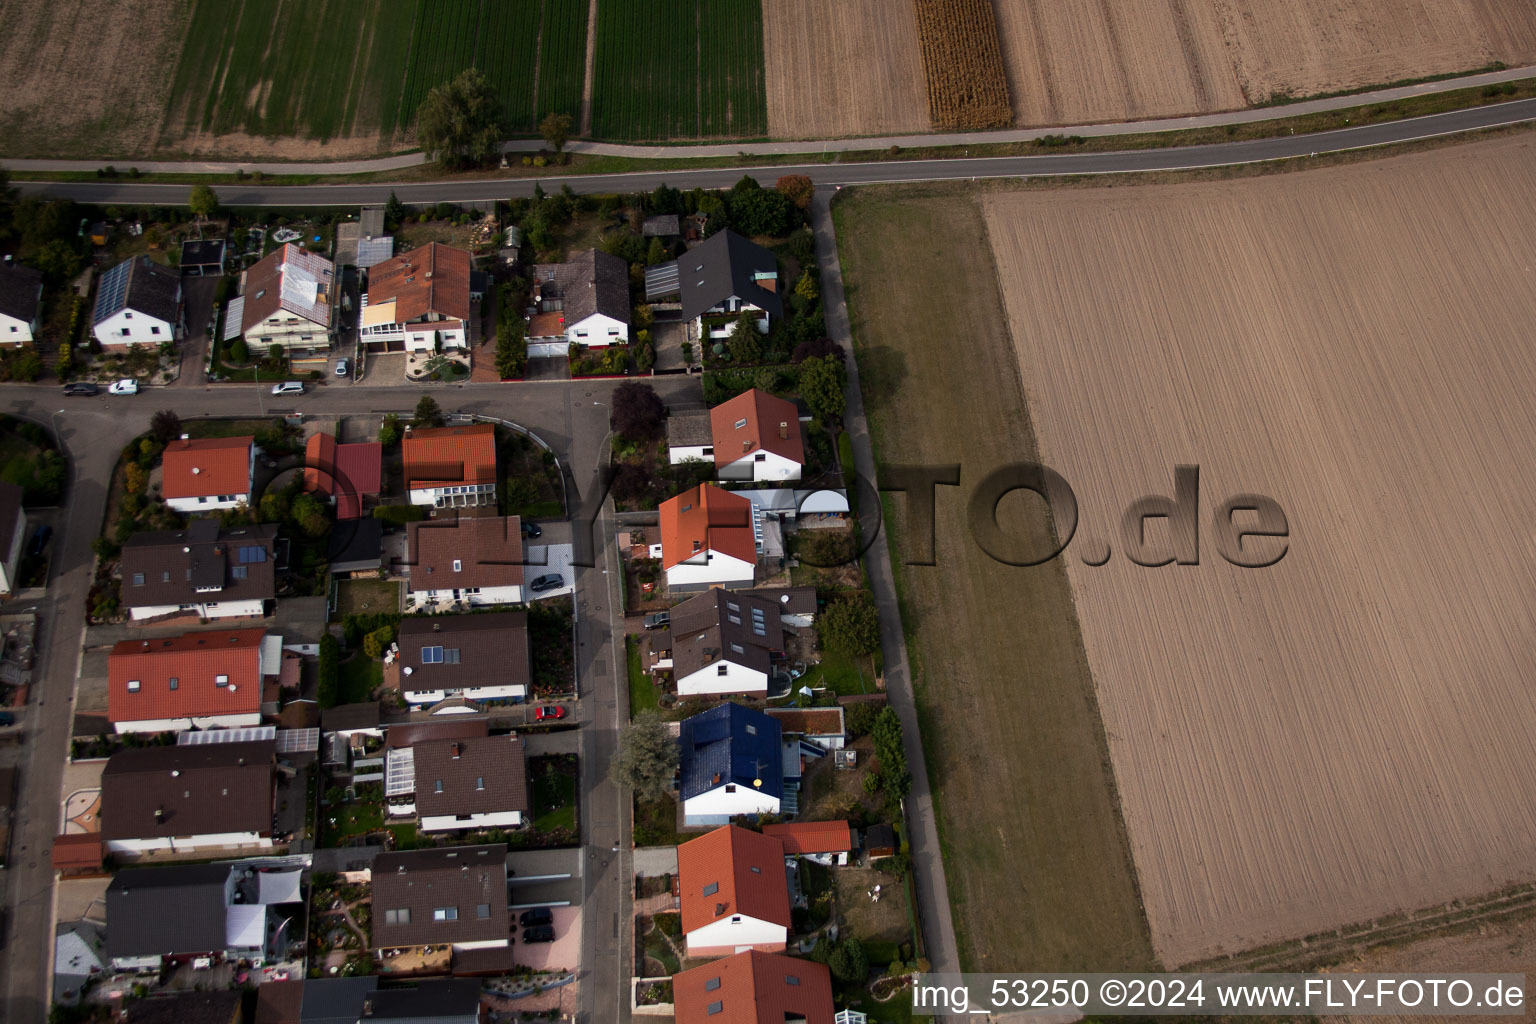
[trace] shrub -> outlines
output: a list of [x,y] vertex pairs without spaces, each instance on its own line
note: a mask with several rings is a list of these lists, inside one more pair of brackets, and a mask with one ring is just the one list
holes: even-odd
[[395,639],[395,628],[391,625],[385,625],[367,634],[363,639],[362,648],[364,654],[371,659],[380,659]]
[[237,337],[231,343],[228,350],[230,361],[237,364],[243,364],[250,361],[248,346],[242,337]]
[[399,442],[401,434],[398,417],[395,413],[385,414],[378,433],[377,440],[386,447],[391,446]]
[[833,603],[818,617],[817,626],[822,643],[829,649],[853,656],[869,655],[879,648],[880,639],[878,614],[872,598],[866,591],[857,596]]
[[397,526],[412,522],[420,521],[425,518],[425,507],[417,505],[391,505],[376,507],[373,511],[374,517],[388,524]]

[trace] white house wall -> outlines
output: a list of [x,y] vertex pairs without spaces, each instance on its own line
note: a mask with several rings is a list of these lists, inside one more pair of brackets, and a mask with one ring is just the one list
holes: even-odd
[[605,314],[593,313],[578,323],[567,326],[565,334],[567,341],[589,347],[606,347],[616,344],[628,344],[628,324]]
[[[728,661],[722,661],[709,665],[677,680],[677,691],[679,695],[740,694],[766,693],[768,682],[768,674]],[[725,676],[719,673],[719,666],[727,667]]]
[[[733,817],[738,815],[777,814],[780,808],[779,798],[748,785],[732,783],[724,783],[713,789],[684,801],[685,819],[704,818]],[[764,768],[777,769],[778,765],[771,765]],[[728,787],[734,787],[734,791],[728,791]]]
[[36,330],[35,324],[0,312],[0,343],[19,344],[29,343],[33,341]]
[[134,855],[159,850],[187,851],[219,847],[223,848],[246,847],[271,848],[274,844],[270,837],[263,837],[254,832],[238,832],[236,833],[209,834],[186,837],[108,840],[106,846],[110,852]]
[[148,606],[135,607],[131,609],[131,617],[135,620],[149,619],[181,612],[195,614],[202,618],[212,619],[236,617],[261,617],[264,613],[264,601],[260,599],[242,601],[194,603],[180,605]]
[[504,586],[498,587],[481,588],[478,593],[470,594],[460,589],[456,598],[454,589],[430,590],[410,590],[410,596],[419,603],[460,600],[467,601],[472,606],[485,606],[521,603],[522,597],[522,586]]
[[755,562],[749,562],[715,551],[709,551],[709,561],[703,564],[681,563],[666,570],[668,587],[706,587],[711,585],[752,584],[755,572]]
[[784,947],[787,940],[787,931],[785,927],[744,915],[727,915],[687,934],[686,941],[690,954],[727,955],[743,948]]
[[249,492],[231,495],[202,496],[168,499],[165,504],[174,511],[184,514],[195,514],[201,512],[236,508],[242,505],[249,505]]
[[213,716],[206,717],[124,721],[115,723],[115,730],[118,734],[139,732],[154,733],[187,731],[191,729],[232,728],[254,727],[261,725],[261,714],[257,713]]
[[[801,465],[773,452],[757,449],[718,469],[717,474],[721,480],[764,482],[798,481],[801,476]],[[759,454],[765,456],[761,462],[756,459]]]
[[175,325],[151,316],[129,310],[122,310],[92,328],[94,335],[104,346],[149,345],[157,346],[162,343],[175,340],[177,332]]
[[520,811],[478,813],[462,817],[451,815],[422,816],[421,821],[421,831],[432,832],[470,829],[513,828],[521,827],[522,815]]
[[707,445],[669,446],[669,464],[676,465],[690,460],[701,461],[713,461],[713,445]]

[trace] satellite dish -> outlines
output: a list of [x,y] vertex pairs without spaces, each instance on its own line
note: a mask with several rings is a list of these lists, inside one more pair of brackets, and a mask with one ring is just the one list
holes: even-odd
[[755,778],[753,781],[753,786],[759,788],[762,786],[762,780],[759,778]]
[[412,666],[407,666],[402,669],[403,674],[408,676],[412,674],[413,670]]

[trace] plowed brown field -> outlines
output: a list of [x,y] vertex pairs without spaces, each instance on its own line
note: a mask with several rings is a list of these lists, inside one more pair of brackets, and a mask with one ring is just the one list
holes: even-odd
[[[1536,434],[1536,351],[1529,342],[1536,311],[1536,143],[1526,134],[1388,160],[1241,182],[1000,194],[982,201],[1041,458],[1075,486],[1082,522],[1065,557],[1156,952],[1168,966],[1472,894],[1536,876],[1536,706],[1529,687],[1536,623],[1536,477],[1527,466]],[[1147,569],[1129,563],[1120,549],[1119,514],[1140,495],[1169,494],[1178,463],[1200,465],[1201,565]],[[1217,556],[1209,523],[1217,503],[1241,491],[1275,498],[1290,518],[1290,552],[1271,569],[1236,569]],[[1111,543],[1115,556],[1101,569],[1083,563],[1094,539]]]
[[776,138],[811,138],[920,132],[929,128],[928,106],[913,7],[909,0],[763,0],[769,133]]
[[1266,101],[1276,94],[1305,95],[1469,69],[1500,61],[1513,65],[1536,60],[1536,5],[1524,0],[1303,0],[1291,4],[1262,0],[1145,0],[1132,4],[1101,0],[1007,0],[996,5],[1013,109],[1020,125],[1053,125],[1176,115],[1237,108]]

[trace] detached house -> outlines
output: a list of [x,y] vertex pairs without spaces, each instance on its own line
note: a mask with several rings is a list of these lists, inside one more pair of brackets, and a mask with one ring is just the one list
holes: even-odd
[[167,444],[162,457],[162,492],[167,505],[176,512],[187,514],[234,508],[251,503],[256,450],[253,437],[190,439],[184,436]]
[[672,668],[679,696],[737,694],[763,696],[768,693],[776,659],[782,659],[787,642],[779,610],[772,601],[740,591],[711,590],[693,597],[671,609]]
[[135,535],[124,544],[121,558],[122,600],[136,623],[186,612],[207,619],[263,616],[268,602],[275,598],[275,524],[224,529],[216,519],[198,519],[181,531],[161,531]]
[[141,255],[118,264],[105,272],[100,279],[92,323],[93,334],[104,347],[123,347],[137,345],[156,346],[180,338],[185,332],[182,310],[182,292],[180,274]]
[[801,478],[805,458],[798,411],[793,403],[753,388],[711,410],[712,457],[720,480],[764,482],[796,481]]
[[359,320],[359,341],[374,350],[425,352],[468,347],[468,330],[471,313],[471,257],[468,252],[435,242],[379,263],[368,270],[368,289],[363,297]]
[[397,638],[401,693],[410,704],[420,707],[457,697],[473,700],[522,700],[527,696],[531,675],[526,612],[504,612],[469,616],[407,617],[401,621]]
[[727,229],[719,232],[695,246],[674,261],[653,266],[644,273],[647,303],[679,296],[683,320],[690,322],[690,337],[707,343],[728,338],[735,321],[744,310],[757,313],[758,329],[767,334],[772,320],[783,316],[779,291],[777,259],[770,251]]
[[43,275],[35,269],[5,262],[0,268],[0,345],[20,345],[32,343],[39,329]]
[[782,737],[779,722],[763,713],[732,703],[725,703],[684,720],[679,727],[679,777],[685,824],[692,826],[724,824],[737,815],[779,814],[784,790]]
[[562,264],[540,264],[535,266],[532,297],[537,309],[529,328],[529,339],[536,342],[558,339],[566,344],[600,347],[629,343],[630,312],[628,265],[621,258],[590,248]]
[[523,596],[524,569],[520,518],[514,517],[463,518],[412,523],[408,525],[409,572],[408,595],[414,603],[461,602],[474,606],[521,603]]
[[109,757],[101,778],[101,832],[107,851],[128,856],[154,851],[179,852],[244,848],[271,848],[274,844],[275,742],[270,740],[126,748]]
[[496,503],[497,470],[495,428],[491,423],[437,428],[407,429],[402,444],[405,480],[411,503],[441,508],[492,505]]
[[699,591],[718,586],[731,588],[750,587],[755,579],[758,524],[752,503],[747,499],[710,484],[702,484],[662,503],[659,512],[663,564],[669,589],[678,592]]
[[828,966],[779,954],[749,950],[680,973],[673,976],[673,1001],[678,1022],[713,1021],[732,1024],[835,1024],[833,990]]
[[689,957],[720,957],[751,950],[778,954],[785,949],[791,920],[783,846],[778,840],[734,826],[728,825],[677,847],[679,885],[681,892],[681,924]]
[[260,725],[263,682],[281,674],[281,636],[268,637],[264,629],[204,631],[148,640],[124,640],[113,646],[108,662],[109,686],[109,719],[118,733],[181,731],[193,729],[250,727]]
[[245,272],[242,294],[230,302],[225,327],[226,339],[241,334],[253,352],[264,355],[273,344],[292,354],[309,354],[330,350],[334,321],[333,310],[339,299],[334,267],[330,260],[287,242]]
[[511,925],[508,912],[507,847],[501,844],[385,853],[376,856],[371,867],[372,905],[371,931],[373,948],[413,948],[427,945],[452,946],[454,950],[507,947],[510,943]]
[[523,826],[530,808],[523,741],[515,734],[420,740],[408,748],[390,748],[386,770],[386,796],[390,815],[418,817],[422,832],[433,833],[492,828],[513,829]]
[[106,950],[113,967],[120,970],[159,970],[168,956],[184,960],[197,956],[250,960],[259,967],[268,957],[280,924],[269,919],[269,907],[303,902],[299,869],[261,868],[246,862],[215,864],[189,864],[118,871],[106,891]]

